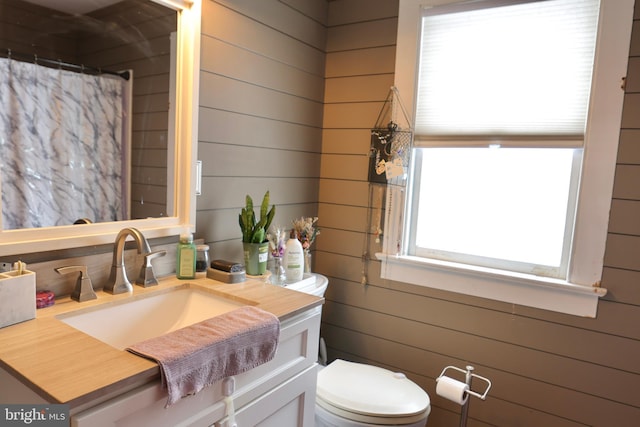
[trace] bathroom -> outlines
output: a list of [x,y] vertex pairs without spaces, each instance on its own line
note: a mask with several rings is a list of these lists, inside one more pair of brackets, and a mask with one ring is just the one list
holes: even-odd
[[[636,362],[640,356],[640,288],[640,226],[640,133],[639,102],[635,90],[640,72],[640,26],[632,33],[623,117],[607,237],[602,284],[608,294],[599,299],[596,319],[583,317],[382,279],[380,261],[367,262],[368,285],[362,286],[362,257],[369,203],[367,171],[371,127],[394,80],[399,4],[398,0],[262,1],[203,0],[199,96],[198,159],[202,161],[202,194],[197,197],[195,236],[210,244],[212,256],[241,257],[236,215],[246,193],[258,195],[268,189],[282,219],[317,215],[322,232],[313,250],[314,271],[329,277],[321,329],[330,357],[369,363],[405,373],[432,397],[428,426],[457,426],[460,407],[435,395],[435,380],[444,366],[474,364],[478,373],[491,379],[493,386],[487,401],[472,401],[469,412],[471,426],[632,426],[640,416],[640,395],[636,390],[640,372]],[[26,258],[39,273],[59,265],[40,253]],[[87,265],[109,265],[111,253],[94,255]],[[303,72],[293,78],[280,67],[284,62]],[[254,132],[264,128],[261,119],[269,122],[268,132]]]

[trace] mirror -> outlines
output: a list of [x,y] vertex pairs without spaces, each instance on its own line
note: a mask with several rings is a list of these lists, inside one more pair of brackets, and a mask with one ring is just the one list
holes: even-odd
[[167,183],[174,181],[167,174],[168,151],[175,143],[170,127],[169,114],[174,113],[175,49],[175,34],[177,30],[177,11],[147,0],[104,0],[111,4],[84,2],[81,9],[65,7],[68,3],[58,0],[15,0],[3,13],[3,53],[8,57],[0,59],[3,79],[0,115],[0,158],[5,166],[2,170],[2,229],[11,229],[72,224],[83,217],[92,222],[113,221],[173,215],[173,206],[168,206]]
[[[67,39],[80,34],[80,41],[72,39],[71,44],[82,44],[82,40],[91,40],[89,44],[105,51],[106,32],[122,46],[131,39],[138,38],[137,45],[134,50],[155,53],[155,58],[139,58],[129,61],[125,61],[127,48],[123,47],[116,52],[117,59],[89,52],[85,56],[88,66],[80,72],[91,74],[90,68],[99,68],[102,73],[108,70],[132,69],[133,77],[131,125],[133,131],[130,146],[125,151],[125,156],[134,162],[123,164],[122,175],[132,177],[121,185],[131,194],[124,203],[126,213],[121,217],[103,217],[99,223],[76,225],[71,222],[56,227],[45,223],[41,228],[4,227],[0,234],[0,256],[107,243],[111,243],[120,229],[131,226],[138,228],[149,238],[173,235],[189,230],[193,232],[195,189],[195,141],[197,125],[197,73],[199,66],[200,2],[152,0],[102,0],[113,4],[83,16],[77,16],[52,11],[51,21],[38,26],[51,33]],[[24,16],[25,7],[20,11],[20,1],[0,2],[0,25],[6,25],[7,16]],[[40,51],[38,62],[48,59],[59,60],[49,68],[62,68],[62,64],[84,64],[84,59],[74,61],[53,51],[52,56],[46,59]],[[29,37],[22,33],[22,46],[12,49],[11,55],[28,54]],[[55,45],[54,37],[39,37],[43,44]],[[92,40],[88,31],[93,27],[102,35]],[[151,16],[157,16],[158,21],[136,24]],[[152,33],[156,38],[140,39],[142,33]],[[48,5],[53,4],[51,0],[30,0]],[[80,212],[76,217],[93,219],[88,215]],[[111,16],[107,21],[101,20],[103,16]]]

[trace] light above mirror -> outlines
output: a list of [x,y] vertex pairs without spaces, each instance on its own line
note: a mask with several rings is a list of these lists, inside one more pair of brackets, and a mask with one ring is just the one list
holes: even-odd
[[[175,178],[168,181],[167,201],[171,215],[162,217],[78,225],[69,225],[31,229],[6,230],[0,231],[0,256],[112,243],[118,231],[125,227],[137,227],[149,238],[161,237],[179,234],[188,230],[192,231],[195,220],[195,192],[193,184],[195,180],[197,112],[200,22],[200,3],[198,0],[189,6],[187,2],[171,2],[173,8],[180,6],[177,10],[178,27],[175,52],[176,61],[175,70],[175,119],[173,124],[175,145],[166,156],[171,160],[167,165],[168,175]],[[155,2],[163,5],[167,3],[159,0]]]

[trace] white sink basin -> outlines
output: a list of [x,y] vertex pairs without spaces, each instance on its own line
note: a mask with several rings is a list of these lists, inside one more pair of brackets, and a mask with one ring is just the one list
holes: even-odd
[[102,306],[88,308],[57,316],[59,320],[101,341],[119,349],[124,349],[131,345],[149,338],[155,337],[233,310],[246,304],[221,297],[201,289],[186,285],[170,290],[121,300],[115,303]]

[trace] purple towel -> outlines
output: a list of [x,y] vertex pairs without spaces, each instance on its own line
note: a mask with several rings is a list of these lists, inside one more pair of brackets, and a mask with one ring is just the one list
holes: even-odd
[[256,307],[246,306],[169,333],[137,343],[127,348],[130,352],[156,361],[160,366],[162,382],[169,394],[166,408],[186,396],[196,393],[217,381],[227,377],[239,374],[269,361],[275,356],[279,338],[280,324],[276,316]]

